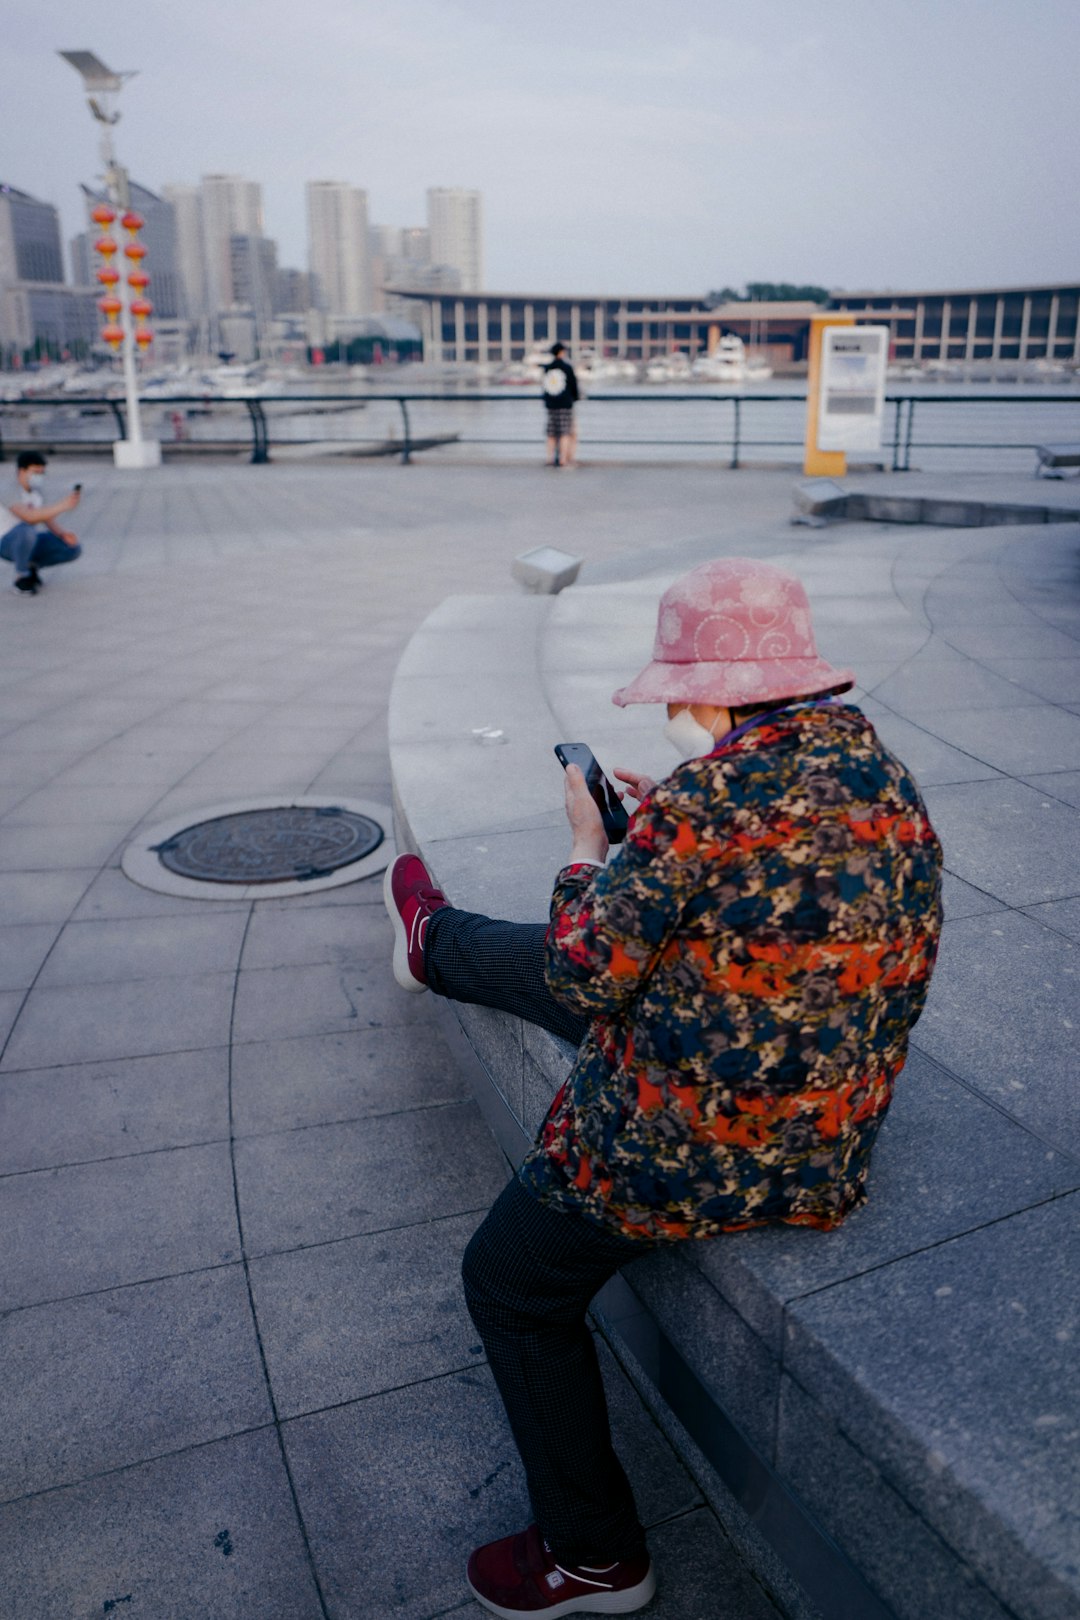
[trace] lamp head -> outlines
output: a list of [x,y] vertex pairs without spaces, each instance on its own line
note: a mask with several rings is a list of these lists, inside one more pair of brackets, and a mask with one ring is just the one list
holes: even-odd
[[62,51],[58,53],[81,75],[87,95],[119,93],[127,79],[134,76],[134,71],[114,72],[106,67],[96,55],[88,51]]

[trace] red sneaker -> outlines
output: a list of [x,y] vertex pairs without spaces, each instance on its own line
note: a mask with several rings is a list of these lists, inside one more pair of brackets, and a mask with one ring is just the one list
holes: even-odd
[[428,923],[433,913],[448,904],[445,895],[435,887],[423,862],[416,855],[406,854],[397,857],[386,870],[384,881],[384,900],[394,928],[395,938],[393,961],[394,976],[400,987],[411,992],[420,992],[427,988],[424,966],[424,944]]
[[467,1581],[474,1595],[489,1611],[508,1620],[527,1615],[540,1615],[552,1620],[571,1614],[626,1614],[645,1606],[655,1593],[655,1581],[648,1553],[601,1567],[558,1564],[536,1525],[475,1550],[467,1563]]

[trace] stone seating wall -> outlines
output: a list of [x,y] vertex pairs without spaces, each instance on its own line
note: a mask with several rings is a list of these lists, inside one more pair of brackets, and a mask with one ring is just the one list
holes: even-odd
[[[963,987],[944,977],[927,1041],[918,1038],[876,1150],[871,1203],[835,1233],[771,1228],[644,1258],[631,1264],[598,1299],[594,1316],[663,1426],[684,1440],[706,1490],[763,1567],[773,1593],[790,1577],[788,1609],[836,1620],[1064,1620],[1080,1612],[1080,1581],[1059,1496],[1077,1491],[1077,1445],[1053,1382],[1068,1346],[1051,1346],[1045,1389],[1038,1388],[1051,1302],[1075,1291],[1079,1164],[957,1078],[935,1035]],[[552,881],[569,848],[554,743],[587,739],[606,768],[625,763],[661,776],[671,767],[655,709],[613,709],[609,693],[644,661],[663,578],[575,589],[556,597],[450,597],[428,618],[403,655],[393,689],[389,722],[399,845],[419,851],[454,905],[526,922],[546,918]],[[530,1024],[486,1009],[442,1003],[490,1124],[511,1164],[521,1157],[573,1059],[572,1048]],[[876,675],[907,665],[926,633],[896,601],[880,624],[864,627]],[[827,656],[844,656],[827,632],[859,637],[860,612],[852,600],[893,566],[882,547],[847,573],[822,639]],[[909,558],[912,601],[920,572],[940,565]]]

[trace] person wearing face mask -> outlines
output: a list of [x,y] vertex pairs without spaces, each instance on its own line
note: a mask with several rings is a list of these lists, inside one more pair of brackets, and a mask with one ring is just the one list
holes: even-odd
[[14,564],[16,575],[13,587],[24,594],[35,595],[43,584],[39,570],[75,560],[82,553],[75,534],[60,527],[56,519],[78,506],[81,498],[78,487],[53,505],[45,505],[42,489],[45,475],[45,458],[40,452],[24,451],[18,454],[16,466],[17,493],[0,512],[0,556]]
[[858,708],[838,700],[855,679],[818,656],[802,583],[770,563],[728,558],[696,567],[662,595],[652,661],[613,701],[663,704],[680,763],[663,782],[617,769],[638,806],[614,858],[580,770],[565,771],[571,855],[555,880],[548,925],[514,925],[451,908],[416,856],[398,857],[384,886],[395,933],[395,976],[404,987],[507,1009],[575,1042],[579,1054],[531,1149],[465,1251],[465,1298],[486,1350],[524,1464],[535,1524],[473,1552],[467,1574],[473,1594],[496,1615],[629,1612],[648,1602],[656,1585],[630,1487],[612,1446],[600,1376],[585,1316],[592,1295],[622,1264],[652,1248],[730,1234],[770,1222],[833,1229],[866,1199],[870,1154],[926,995],[939,938],[941,851],[916,784]]

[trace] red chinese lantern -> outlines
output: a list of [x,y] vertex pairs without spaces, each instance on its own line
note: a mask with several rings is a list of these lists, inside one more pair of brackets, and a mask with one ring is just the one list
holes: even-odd
[[121,300],[115,294],[111,294],[98,301],[98,308],[111,322],[115,322],[121,311]]
[[120,280],[120,275],[118,270],[110,265],[107,265],[96,272],[96,279],[105,286],[112,287],[118,284]]
[[102,340],[116,351],[122,343],[124,335],[121,326],[114,324],[109,324],[103,328],[100,335]]
[[90,217],[94,222],[103,227],[112,223],[116,217],[115,211],[105,203],[99,203],[92,211]]
[[97,252],[106,260],[112,257],[117,251],[117,244],[115,240],[108,236],[102,236],[94,245]]
[[153,311],[153,306],[151,302],[144,298],[137,298],[131,301],[130,309],[137,321],[142,321],[149,317]]
[[135,341],[141,350],[146,350],[153,341],[153,333],[148,327],[139,327],[134,334]]
[[151,279],[149,275],[145,270],[139,269],[134,269],[127,277],[128,285],[137,291],[141,291],[148,287]]
[[142,228],[145,223],[143,217],[133,210],[128,210],[123,216],[121,222],[124,228],[134,235]]
[[146,256],[147,252],[146,248],[142,243],[135,241],[131,241],[123,247],[123,253],[129,260],[137,262]]

